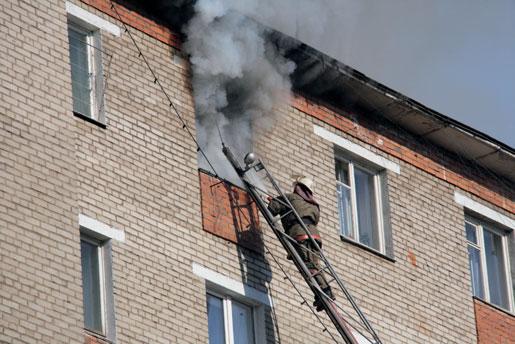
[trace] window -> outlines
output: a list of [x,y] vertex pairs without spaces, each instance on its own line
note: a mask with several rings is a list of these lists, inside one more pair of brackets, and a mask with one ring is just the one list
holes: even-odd
[[254,324],[255,318],[253,306],[240,302],[230,297],[208,292],[207,297],[208,326],[209,344],[256,344]]
[[104,334],[104,324],[105,298],[103,264],[103,257],[101,243],[97,240],[85,236],[81,236],[81,258],[82,272],[83,294],[84,324],[85,328],[99,334]]
[[113,287],[112,264],[112,249],[113,241],[121,243],[125,242],[125,234],[123,230],[114,228],[94,219],[80,213],[79,215],[81,258],[83,297],[84,328],[89,331],[101,336],[113,343],[116,341],[116,334]]
[[336,157],[336,178],[340,227],[340,235],[380,252],[385,252],[383,211],[382,196],[382,174],[377,170],[371,169],[352,160]]
[[80,241],[81,253],[81,261],[83,296],[83,306],[84,328],[113,342],[115,341],[115,322],[111,259],[111,239],[103,237],[101,239],[98,234],[92,230],[81,227],[81,237]]
[[[112,57],[101,49],[101,40],[100,32],[108,33],[116,37],[120,37],[121,31],[119,27],[79,6],[67,1],[65,3],[68,19],[68,31],[72,86],[73,112],[78,116],[105,127],[104,100],[104,96],[106,85],[106,78],[104,75],[104,67],[107,71]],[[105,57],[105,64],[103,61]]]
[[490,223],[467,216],[465,224],[465,231],[468,247],[469,264],[472,286],[473,295],[497,306],[507,310],[513,310],[512,282],[511,281],[509,265],[508,238],[510,233]]
[[77,21],[69,20],[68,26],[69,50],[71,70],[72,84],[73,109],[74,113],[102,122],[103,120],[103,90],[102,55],[100,44],[100,33],[98,29],[94,29],[90,26],[85,24],[81,24]]

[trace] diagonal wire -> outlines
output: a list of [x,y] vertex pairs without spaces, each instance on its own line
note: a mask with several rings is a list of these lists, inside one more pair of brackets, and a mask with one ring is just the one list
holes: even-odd
[[191,138],[195,144],[198,152],[200,152],[214,173],[216,177],[219,177],[214,167],[202,148],[200,146],[195,136],[191,131],[186,122],[178,110],[172,99],[166,91],[164,87],[160,81],[157,75],[140,48],[133,36],[126,23],[122,19],[113,1],[111,1],[111,9],[113,9],[117,16],[119,21],[123,24],[124,30],[129,36],[133,44],[138,52],[138,56],[141,57],[144,62],[152,75],[154,83],[158,85],[168,102],[169,106],[173,111],[181,123],[183,128],[188,134]]
[[322,325],[324,330],[323,331],[328,333],[335,343],[339,343],[339,342],[329,330],[325,324],[322,319],[318,314],[309,304],[307,300],[300,291],[296,285],[285,270],[283,266],[280,264],[278,260],[273,254],[266,244],[263,241],[263,245],[266,251],[266,253],[270,255],[276,264],[280,269],[283,273],[285,277],[290,283],[297,293],[301,298],[303,300],[302,304],[306,304],[317,319],[321,324]]

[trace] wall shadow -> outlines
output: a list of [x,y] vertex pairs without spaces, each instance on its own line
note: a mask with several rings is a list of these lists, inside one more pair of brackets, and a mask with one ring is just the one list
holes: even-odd
[[[199,170],[201,188],[203,227],[205,231],[234,243],[236,246],[240,272],[242,277],[242,283],[247,287],[255,289],[268,295],[268,300],[272,300],[272,292],[270,283],[272,279],[272,273],[265,249],[263,233],[266,229],[266,223],[262,225],[257,207],[255,203],[245,190],[225,180],[220,179],[206,171]],[[264,305],[266,336],[266,343],[272,343],[280,342],[280,335],[276,319],[277,319],[273,305],[269,307]]]

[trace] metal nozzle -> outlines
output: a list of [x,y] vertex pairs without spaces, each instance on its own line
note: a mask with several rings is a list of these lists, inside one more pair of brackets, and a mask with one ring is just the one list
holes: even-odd
[[253,165],[256,161],[256,156],[253,152],[249,152],[244,158],[244,162],[246,165],[246,167],[249,167]]

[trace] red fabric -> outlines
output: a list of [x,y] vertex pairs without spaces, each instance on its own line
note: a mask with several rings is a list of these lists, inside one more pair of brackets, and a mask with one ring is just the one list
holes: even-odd
[[[298,235],[293,238],[297,241],[303,241],[308,239],[309,238],[307,234],[301,234],[303,235]],[[315,234],[311,234],[311,236],[314,240],[318,240],[320,241],[321,239],[320,235]]]

